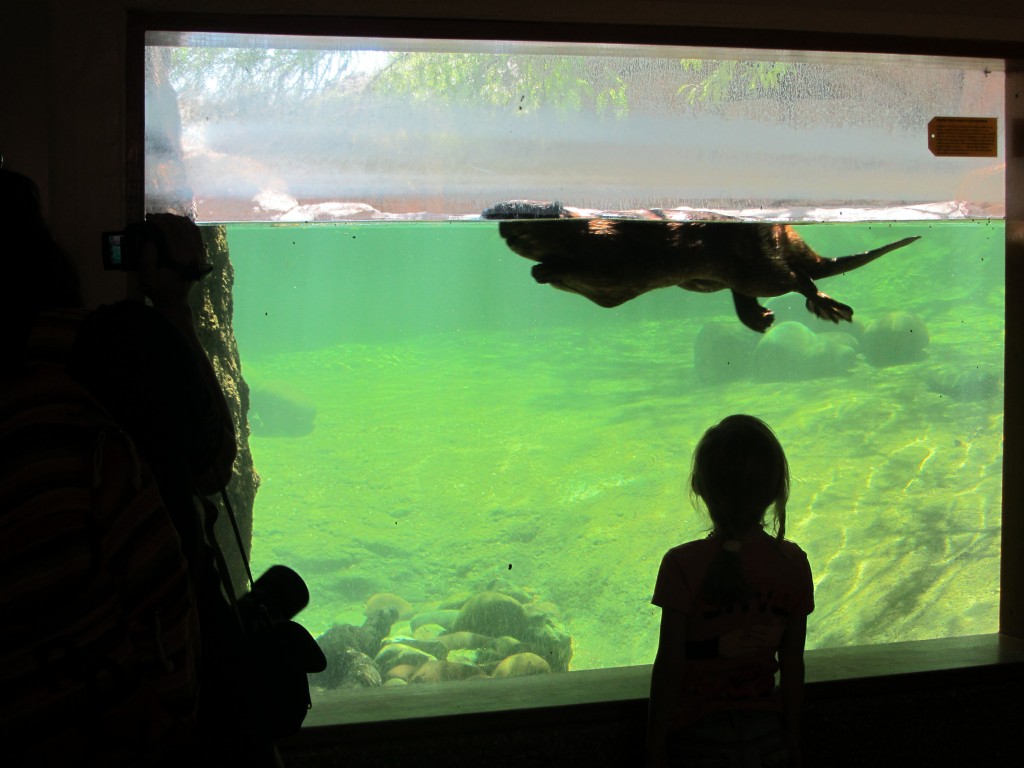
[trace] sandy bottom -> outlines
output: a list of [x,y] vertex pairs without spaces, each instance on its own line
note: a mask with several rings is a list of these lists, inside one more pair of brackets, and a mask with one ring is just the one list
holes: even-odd
[[574,639],[574,669],[651,663],[656,648],[658,612],[649,602],[662,553],[677,543],[703,535],[708,524],[691,506],[684,489],[693,445],[707,426],[730,412],[751,412],[773,424],[787,450],[793,475],[788,534],[808,552],[814,574],[817,608],[809,620],[809,648],[996,632],[998,608],[1002,421],[1001,396],[966,402],[930,391],[927,373],[935,367],[977,365],[979,338],[994,338],[990,361],[1000,366],[999,315],[932,321],[929,357],[921,362],[876,369],[861,360],[844,376],[781,383],[748,380],[716,385],[702,383],[692,367],[696,324],[645,322],[594,332],[555,328],[520,336],[490,332],[437,335],[377,346],[348,345],[246,361],[245,377],[255,386],[279,381],[317,407],[315,430],[305,437],[253,437],[251,445],[262,482],[255,509],[254,570],[282,561],[300,571],[311,587],[312,603],[298,618],[316,635],[337,622],[362,623],[364,601],[375,592],[394,592],[426,608],[451,594],[479,590],[499,576],[531,590],[549,605]]

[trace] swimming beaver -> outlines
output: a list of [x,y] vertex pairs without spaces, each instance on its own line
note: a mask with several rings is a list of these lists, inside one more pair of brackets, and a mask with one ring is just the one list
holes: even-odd
[[659,211],[633,211],[611,216],[587,217],[558,203],[512,201],[498,204],[482,212],[483,219],[503,219],[498,230],[512,251],[539,263],[531,269],[534,279],[559,289],[580,294],[603,307],[614,307],[656,288],[675,286],[700,293],[731,289],[738,318],[752,330],[763,333],[773,324],[773,313],[756,300],[796,291],[805,297],[807,309],[818,317],[835,322],[852,320],[853,309],[819,291],[813,281],[850,271],[918,239],[912,236],[861,254],[825,259],[814,252],[789,225],[746,222],[713,213],[701,221],[672,221]]

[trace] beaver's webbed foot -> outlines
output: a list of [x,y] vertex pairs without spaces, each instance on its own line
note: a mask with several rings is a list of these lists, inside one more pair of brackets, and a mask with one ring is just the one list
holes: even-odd
[[841,320],[852,322],[853,310],[850,306],[841,303],[821,292],[816,292],[815,297],[808,297],[806,303],[807,309],[819,318],[837,323]]
[[774,313],[757,302],[756,298],[732,291],[736,311],[741,322],[749,328],[759,333],[765,333],[774,321]]

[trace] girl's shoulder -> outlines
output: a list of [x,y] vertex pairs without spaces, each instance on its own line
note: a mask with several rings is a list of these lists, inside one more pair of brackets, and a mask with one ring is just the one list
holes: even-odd
[[668,554],[681,554],[694,553],[708,550],[717,549],[718,545],[715,539],[709,536],[685,542],[677,545],[668,550]]
[[782,551],[788,554],[806,557],[806,554],[799,544],[788,539],[783,539],[781,540],[777,540],[779,546]]
[[683,563],[693,565],[702,563],[712,558],[719,548],[716,541],[710,538],[703,538],[678,544],[667,551],[663,558],[663,562]]
[[795,565],[798,569],[809,568],[809,559],[806,553],[797,543],[787,539],[777,540],[778,549],[784,560]]

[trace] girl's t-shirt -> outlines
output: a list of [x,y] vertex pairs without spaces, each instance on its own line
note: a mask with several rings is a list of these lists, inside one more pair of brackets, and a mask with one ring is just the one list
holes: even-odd
[[676,726],[684,726],[711,712],[740,709],[782,709],[775,691],[775,674],[779,668],[777,654],[787,619],[791,616],[807,615],[813,611],[813,582],[807,556],[796,543],[776,539],[761,530],[743,540],[740,552],[745,575],[756,592],[749,600],[726,608],[709,603],[701,595],[701,586],[709,566],[722,547],[722,539],[714,536],[680,545],[668,551],[662,561],[651,603],[664,608],[681,610],[687,617],[687,641],[683,691],[680,695]]

